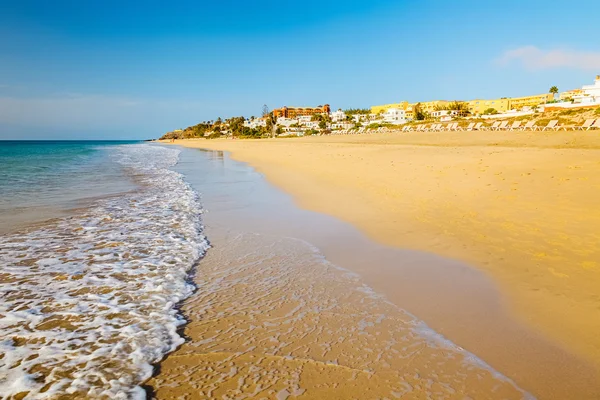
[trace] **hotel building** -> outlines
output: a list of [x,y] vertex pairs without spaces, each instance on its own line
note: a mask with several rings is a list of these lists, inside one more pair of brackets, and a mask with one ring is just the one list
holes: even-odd
[[594,108],[600,106],[600,75],[596,75],[594,84],[590,85],[584,85],[581,89],[577,89],[563,92],[560,95],[561,102],[547,105],[546,109],[555,109],[576,108],[587,107]]
[[500,113],[508,111],[510,108],[510,102],[508,98],[501,99],[497,99],[489,100],[478,99],[472,100],[467,102],[469,111],[474,115],[482,114],[488,109],[492,108]]
[[435,111],[440,107],[446,106],[447,105],[451,103],[451,102],[443,100],[435,100],[437,101],[420,102],[414,103],[412,103],[408,106],[411,106],[413,110],[416,105],[419,104],[422,111],[423,111],[430,114]]
[[510,109],[514,109],[516,110],[520,109],[524,107],[536,107],[540,105],[544,104],[550,101],[554,100],[554,95],[550,93],[543,94],[523,97],[509,98],[510,104]]
[[396,125],[407,123],[405,110],[400,109],[396,108],[389,108],[382,114],[384,122]]
[[371,113],[376,114],[383,113],[390,109],[407,110],[414,110],[414,107],[418,104],[420,104],[421,110],[425,112],[430,113],[436,110],[439,106],[443,106],[449,104],[449,101],[441,100],[437,100],[435,101],[422,102],[414,103],[410,103],[410,104],[406,101],[401,101],[403,102],[382,105],[372,106],[371,109]]
[[581,90],[581,93],[573,97],[575,103],[588,104],[600,104],[600,75],[596,75],[595,81],[593,85],[584,85]]
[[582,89],[575,89],[573,90],[565,91],[560,93],[559,98],[562,101],[570,100],[574,98],[576,96],[584,94]]
[[[469,112],[474,115],[482,114],[488,109],[492,108],[501,113],[515,109],[521,109],[525,107],[536,107],[554,99],[553,95],[549,93],[537,95],[521,97],[492,99],[488,100],[482,99],[478,99],[467,101]],[[371,113],[376,114],[383,113],[392,108],[406,111],[406,116],[408,120],[413,119],[413,112],[417,104],[420,104],[421,110],[429,114],[433,113],[439,109],[451,103],[450,101],[440,100],[415,103],[402,102],[398,103],[374,106],[371,107]]]
[[382,105],[372,106],[371,109],[371,113],[374,114],[378,114],[386,112],[387,110],[392,108],[396,109],[405,110],[408,108],[409,104],[406,100],[401,102]]
[[285,106],[281,108],[273,110],[273,115],[278,118],[282,117],[285,118],[295,119],[299,116],[311,116],[317,114],[329,114],[331,111],[330,105],[326,104],[324,106],[312,107],[289,107]]

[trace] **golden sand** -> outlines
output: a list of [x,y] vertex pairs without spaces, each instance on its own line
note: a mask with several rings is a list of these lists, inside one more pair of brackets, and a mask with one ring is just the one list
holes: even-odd
[[301,206],[336,216],[355,225],[375,239],[390,245],[424,250],[466,261],[484,271],[498,282],[510,307],[519,318],[593,363],[600,365],[600,210],[600,134],[596,131],[584,132],[455,132],[363,135],[260,140],[188,140],[176,142],[185,146],[232,151],[233,158],[251,163],[271,181],[292,194]]

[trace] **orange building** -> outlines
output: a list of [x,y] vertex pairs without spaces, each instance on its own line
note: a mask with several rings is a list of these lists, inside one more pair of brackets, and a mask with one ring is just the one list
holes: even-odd
[[299,116],[311,116],[317,114],[330,113],[331,110],[329,105],[325,104],[324,106],[312,107],[289,107],[285,106],[281,108],[272,110],[275,117],[291,118],[295,118]]

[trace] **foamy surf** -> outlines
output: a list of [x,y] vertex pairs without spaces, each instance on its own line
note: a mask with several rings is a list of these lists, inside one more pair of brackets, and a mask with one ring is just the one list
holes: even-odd
[[178,161],[179,150],[143,144],[114,146],[111,156],[141,183],[138,190],[96,201],[92,206],[69,217],[53,221],[41,227],[0,237],[0,394],[7,397],[19,395],[28,399],[50,398],[68,394],[75,398],[145,398],[145,392],[139,385],[152,375],[152,365],[183,342],[176,329],[185,322],[176,309],[176,304],[193,292],[193,286],[187,282],[189,271],[209,246],[202,233],[199,196],[184,182],[182,175],[168,169]]

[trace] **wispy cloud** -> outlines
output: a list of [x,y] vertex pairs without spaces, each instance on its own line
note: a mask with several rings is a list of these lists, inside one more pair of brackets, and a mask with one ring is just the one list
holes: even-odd
[[595,52],[589,51],[581,51],[563,48],[559,49],[543,50],[533,46],[526,46],[514,49],[505,52],[497,61],[501,65],[508,65],[514,63],[518,63],[530,70],[536,70],[558,68],[568,68],[584,70],[600,70],[600,51]]

